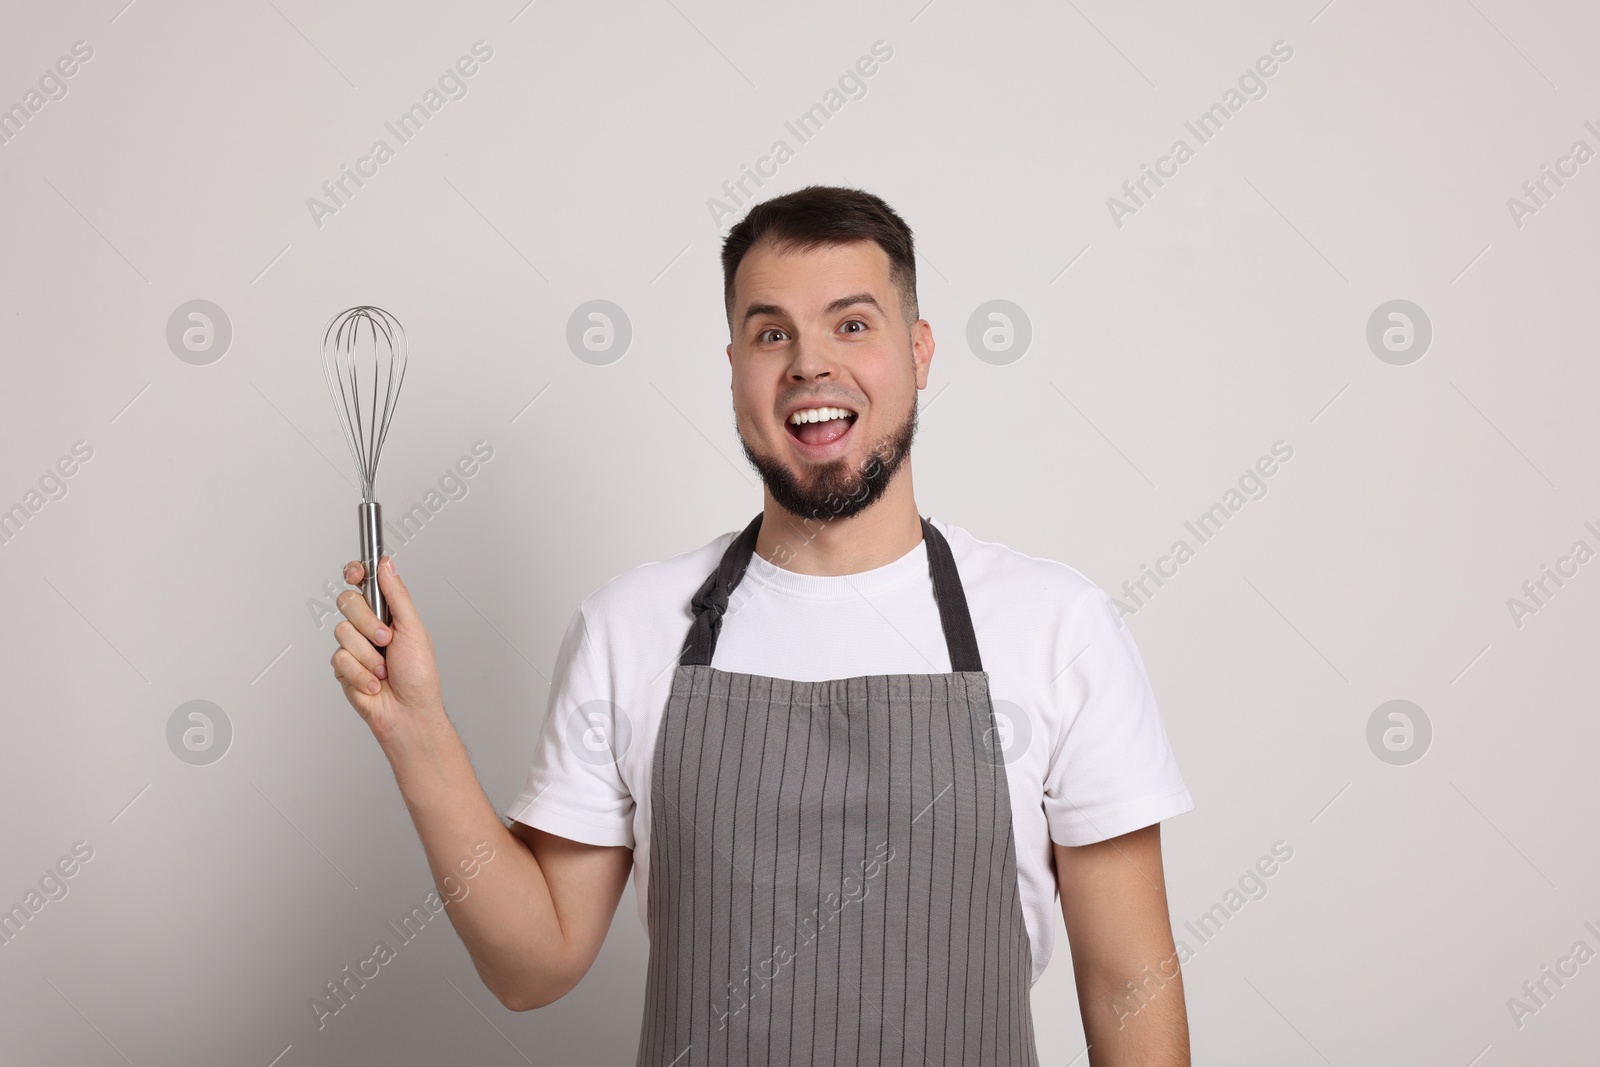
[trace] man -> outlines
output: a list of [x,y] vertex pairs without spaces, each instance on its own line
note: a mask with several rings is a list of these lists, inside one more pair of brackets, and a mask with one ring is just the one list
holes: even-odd
[[1186,1013],[1165,896],[1158,822],[1191,808],[1135,645],[1106,594],[1069,566],[1023,555],[917,512],[910,449],[935,343],[917,309],[912,232],[882,199],[854,190],[812,186],[758,205],[727,236],[723,251],[733,405],[742,446],[765,482],[763,509],[741,532],[619,576],[586,598],[573,616],[556,662],[549,707],[524,790],[499,821],[446,717],[430,640],[390,558],[378,570],[395,619],[384,629],[357,593],[343,593],[333,670],[387,753],[437,879],[451,878],[485,841],[496,850],[449,912],[486,985],[514,1011],[546,1006],[575,987],[597,956],[631,867],[651,947],[638,1064],[1037,1064],[1029,992],[1052,952],[1054,898],[1060,895],[1092,1066],[1188,1064]]

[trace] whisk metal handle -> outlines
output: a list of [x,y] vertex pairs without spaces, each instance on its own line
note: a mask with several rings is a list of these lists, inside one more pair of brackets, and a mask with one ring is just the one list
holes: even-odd
[[[381,505],[376,502],[363,502],[358,507],[358,517],[361,554],[364,576],[361,587],[368,605],[387,627],[392,625],[392,614],[379,586],[377,571],[378,564],[384,554]],[[385,648],[378,647],[379,654],[385,654]]]

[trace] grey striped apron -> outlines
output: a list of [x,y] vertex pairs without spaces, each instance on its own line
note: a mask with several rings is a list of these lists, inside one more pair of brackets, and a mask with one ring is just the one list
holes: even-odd
[[749,566],[762,518],[759,514],[733,542],[693,599],[694,621],[677,669],[653,754],[647,915],[651,946],[638,1067],[719,1067],[730,1064],[1037,1065],[1030,1005],[1031,949],[1021,907],[1005,765],[965,595],[947,541],[925,518],[922,529],[952,673],[863,676],[808,682],[721,671],[710,665],[730,595]]

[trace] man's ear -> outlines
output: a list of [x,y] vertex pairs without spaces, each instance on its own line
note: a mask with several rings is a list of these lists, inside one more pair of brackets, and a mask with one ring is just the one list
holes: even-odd
[[912,352],[916,375],[916,385],[918,389],[926,388],[930,363],[935,349],[935,343],[930,324],[924,319],[919,319],[912,327],[911,333],[913,342]]

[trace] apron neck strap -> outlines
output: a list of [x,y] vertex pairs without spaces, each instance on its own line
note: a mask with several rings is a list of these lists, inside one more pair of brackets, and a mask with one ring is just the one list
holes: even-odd
[[[763,517],[760,512],[729,545],[715,570],[709,575],[691,600],[694,619],[678,663],[683,666],[710,665],[732,592],[743,578],[752,558]],[[920,519],[932,583],[953,672],[979,672],[983,669],[969,610],[960,577],[947,541],[927,518]]]

